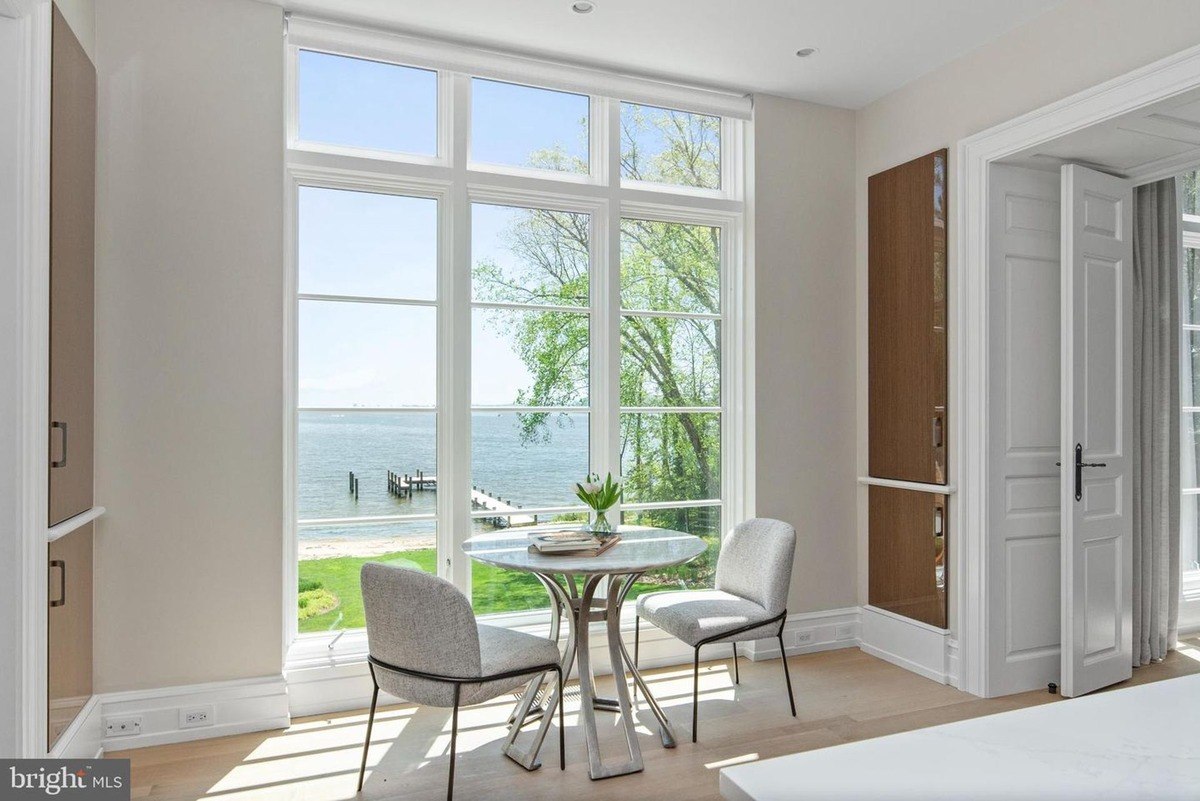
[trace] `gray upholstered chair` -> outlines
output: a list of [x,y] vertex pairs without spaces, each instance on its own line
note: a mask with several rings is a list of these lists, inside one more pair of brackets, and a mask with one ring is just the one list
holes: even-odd
[[635,630],[635,666],[640,648],[640,620],[644,619],[694,648],[692,742],[697,740],[698,706],[698,680],[700,647],[712,643],[732,643],[735,683],[739,683],[736,643],[773,636],[778,638],[792,716],[796,713],[782,636],[787,614],[786,605],[795,548],[795,531],[792,526],[779,520],[756,518],[740,524],[723,540],[716,569],[715,590],[670,591],[640,595],[637,600]]
[[362,790],[373,721],[380,689],[407,701],[428,706],[453,707],[447,799],[453,798],[458,707],[482,703],[525,685],[534,676],[554,671],[558,678],[560,769],[565,767],[562,701],[563,676],[557,644],[547,639],[512,630],[478,624],[468,599],[448,581],[416,570],[366,562],[360,575],[368,638],[368,662],[374,686],[357,790]]

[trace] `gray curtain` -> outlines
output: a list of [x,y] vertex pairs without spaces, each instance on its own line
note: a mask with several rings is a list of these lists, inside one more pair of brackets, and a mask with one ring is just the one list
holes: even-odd
[[1134,189],[1133,274],[1133,598],[1133,665],[1144,665],[1163,658],[1176,643],[1180,585],[1180,503],[1181,499],[1180,428],[1181,401],[1180,322],[1181,238],[1175,182],[1173,178]]

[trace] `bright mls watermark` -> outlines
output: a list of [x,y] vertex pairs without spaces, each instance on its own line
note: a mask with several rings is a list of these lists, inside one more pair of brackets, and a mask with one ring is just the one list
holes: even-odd
[[0,801],[26,801],[30,799],[79,799],[89,801],[130,801],[130,761],[120,759],[72,760],[36,759],[16,760],[0,760]]

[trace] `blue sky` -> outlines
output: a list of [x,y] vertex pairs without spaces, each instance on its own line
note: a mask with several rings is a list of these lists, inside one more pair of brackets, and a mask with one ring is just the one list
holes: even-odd
[[[437,203],[428,199],[304,187],[299,197],[299,288],[302,293],[369,296],[426,300],[436,299]],[[435,310],[427,307],[303,301],[300,310],[300,405],[305,406],[431,406],[436,396]],[[437,149],[437,75],[431,71],[301,50],[299,70],[299,135],[302,140],[433,156]],[[555,147],[586,161],[587,96],[472,78],[472,160],[482,163],[526,165],[534,152]],[[472,401],[487,405],[512,403],[519,389],[528,386],[530,377],[518,355],[487,324],[484,312],[476,311],[472,329]],[[515,211],[506,207],[475,205],[472,215],[472,261],[489,260],[506,270],[519,267],[503,238]],[[651,136],[643,145],[651,149],[657,144]]]

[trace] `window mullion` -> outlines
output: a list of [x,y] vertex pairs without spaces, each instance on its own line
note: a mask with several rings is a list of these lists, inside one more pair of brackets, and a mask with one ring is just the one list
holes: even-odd
[[[620,103],[614,100],[603,100],[599,105],[603,113],[602,122],[606,127],[601,173],[607,178],[608,202],[597,238],[601,250],[597,264],[598,281],[601,289],[597,317],[601,322],[602,359],[598,360],[604,376],[603,396],[593,405],[599,409],[597,446],[594,450],[600,458],[596,469],[602,473],[621,474],[620,452],[620,325],[620,162],[621,148]],[[614,521],[620,521],[619,503]]]
[[441,416],[438,435],[439,469],[447,478],[438,490],[438,572],[470,597],[470,568],[467,558],[461,552],[461,543],[470,535],[471,437],[470,387],[471,332],[470,207],[465,177],[470,127],[470,78],[460,74],[449,74],[446,80],[451,168],[454,178],[449,201],[442,223],[447,252],[442,262],[442,319],[439,370]]

